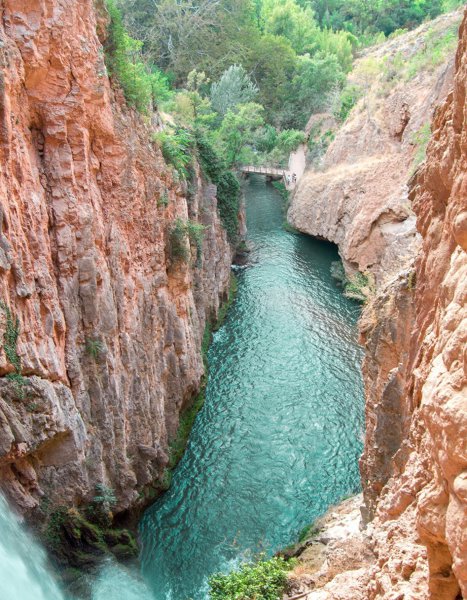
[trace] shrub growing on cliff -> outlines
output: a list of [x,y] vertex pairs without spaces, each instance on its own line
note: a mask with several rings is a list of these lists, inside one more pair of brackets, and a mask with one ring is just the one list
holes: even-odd
[[238,215],[240,207],[240,184],[234,173],[227,169],[226,165],[221,159],[205,135],[198,130],[195,135],[199,158],[201,167],[204,173],[217,187],[218,209],[222,224],[226,231],[230,242],[235,243],[238,233]]
[[100,354],[104,351],[104,347],[103,343],[99,340],[90,338],[87,338],[85,345],[86,352],[96,361]]
[[154,141],[159,144],[164,158],[167,163],[173,166],[181,177],[186,180],[190,176],[193,159],[192,152],[193,152],[194,142],[192,135],[187,129],[181,128],[177,128],[174,132],[170,133],[166,132],[159,132],[152,137]]
[[263,560],[253,564],[244,564],[239,570],[226,574],[219,573],[210,577],[209,582],[211,600],[279,600],[282,596],[287,579],[287,573],[294,564],[287,562],[282,558],[274,557],[268,560]]
[[14,372],[5,376],[13,383],[16,395],[20,399],[25,399],[25,388],[26,380],[21,373],[21,360],[17,352],[17,343],[20,332],[19,318],[13,316],[9,307],[5,302],[0,301],[0,310],[2,310],[5,316],[5,330],[3,338],[3,349],[7,359],[14,368]]
[[348,298],[356,300],[360,302],[366,302],[373,291],[373,285],[368,276],[362,273],[358,272],[348,278],[345,284],[344,291],[344,295]]
[[170,245],[170,253],[172,261],[176,262],[179,261],[188,262],[190,255],[190,245],[196,246],[196,265],[200,266],[202,258],[202,246],[204,226],[191,220],[185,221],[178,217],[170,231],[169,239]]
[[338,121],[343,122],[346,120],[352,109],[356,104],[361,96],[361,91],[359,87],[353,84],[349,84],[345,86],[340,95],[338,104],[335,108],[333,112],[335,117]]
[[121,13],[113,0],[106,0],[106,4],[110,17],[110,24],[105,47],[106,64],[110,75],[117,78],[123,90],[127,102],[140,112],[146,114],[153,108],[153,104],[168,99],[171,93],[168,79],[158,68],[153,68],[151,72],[141,58],[143,42],[132,38],[125,29]]
[[431,136],[431,129],[430,122],[426,122],[422,127],[414,133],[411,138],[411,142],[416,148],[416,150],[411,167],[411,174],[413,174],[421,163],[425,160],[427,147]]

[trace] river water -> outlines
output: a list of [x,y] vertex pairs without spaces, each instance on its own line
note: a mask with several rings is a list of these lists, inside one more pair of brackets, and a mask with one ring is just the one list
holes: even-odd
[[362,450],[363,395],[360,371],[361,351],[356,342],[356,323],[360,307],[344,297],[331,278],[330,266],[338,257],[335,246],[287,232],[283,228],[282,200],[278,192],[260,177],[250,178],[246,191],[248,237],[252,246],[251,265],[239,272],[238,296],[223,326],[215,335],[209,354],[210,371],[205,404],[198,416],[185,454],[175,472],[171,489],[147,511],[141,524],[143,573],[157,600],[204,600],[207,596],[207,577],[213,572],[228,569],[258,552],[271,553],[295,540],[300,530],[340,499],[359,490],[358,457]]
[[[275,189],[256,177],[247,186],[246,201],[250,243],[253,247],[250,266],[240,272],[238,296],[222,328],[216,333],[209,352],[210,372],[205,404],[196,421],[186,452],[175,473],[171,489],[148,510],[141,523],[143,580],[137,574],[109,561],[92,586],[92,600],[206,600],[208,576],[216,571],[229,569],[259,553],[269,554],[295,540],[300,530],[342,497],[359,490],[357,460],[360,453],[363,422],[363,397],[359,366],[362,352],[355,342],[358,307],[344,298],[330,277],[330,263],[338,257],[333,246],[282,230],[282,199]],[[68,600],[49,573],[44,550],[32,541],[0,496],[0,600]]]

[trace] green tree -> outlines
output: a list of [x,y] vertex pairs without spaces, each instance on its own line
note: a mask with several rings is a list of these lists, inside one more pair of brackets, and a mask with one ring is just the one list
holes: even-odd
[[303,128],[311,114],[321,111],[327,107],[329,95],[336,87],[341,88],[345,80],[344,74],[335,55],[318,54],[312,58],[308,56],[299,57],[299,67],[290,87],[290,93],[289,100],[286,106],[286,117],[282,120],[289,125],[298,128]]
[[106,65],[110,75],[115,77],[121,85],[126,99],[128,103],[142,113],[148,113],[156,103],[167,99],[172,95],[167,77],[155,67],[150,71],[142,58],[141,54],[143,43],[129,36],[125,28],[121,13],[114,0],[107,0],[107,7],[110,17],[109,34],[105,44]]
[[287,97],[290,84],[296,69],[296,54],[286,39],[282,37],[267,34],[261,37],[249,57],[246,67],[251,74],[260,91],[258,98],[259,103],[264,106],[271,121],[275,121],[275,114],[283,105]]
[[276,145],[278,149],[287,155],[296,150],[300,144],[304,143],[306,138],[305,134],[301,131],[290,129],[292,130],[284,130],[279,133],[277,140]]
[[128,25],[135,36],[144,42],[144,52],[162,69],[174,73],[177,84],[183,84],[189,72],[195,68],[206,72],[212,77],[217,77],[232,64],[241,64],[247,55],[257,33],[254,4],[249,0],[153,0],[119,0],[120,5],[125,14]]
[[237,165],[241,160],[242,153],[255,137],[256,130],[264,124],[264,110],[262,106],[255,103],[249,103],[238,106],[236,111],[229,110],[223,120],[219,132],[219,136],[222,153],[225,158],[227,166],[232,167]]
[[287,573],[293,564],[286,562],[283,558],[273,557],[273,558],[255,563],[242,565],[239,570],[226,574],[219,573],[209,577],[210,600],[281,600],[287,579]]
[[211,90],[211,99],[212,107],[220,114],[224,116],[228,110],[233,109],[240,104],[252,102],[257,95],[259,90],[241,65],[231,65],[222,75],[219,81],[213,84]]
[[302,7],[294,0],[286,0],[278,3],[277,0],[265,0],[263,3],[263,11],[265,24],[264,28],[267,33],[286,38],[290,43],[292,47],[298,54],[302,54],[306,52],[312,52],[316,47],[316,37],[319,30],[313,12],[309,6]]

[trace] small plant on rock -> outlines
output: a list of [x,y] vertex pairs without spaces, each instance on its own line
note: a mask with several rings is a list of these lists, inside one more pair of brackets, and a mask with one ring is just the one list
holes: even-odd
[[0,301],[0,309],[4,312],[6,319],[6,325],[3,340],[3,347],[6,357],[14,368],[14,372],[6,375],[7,379],[13,382],[16,395],[18,399],[24,399],[26,396],[25,390],[26,380],[21,372],[21,360],[17,352],[17,343],[20,333],[20,328],[19,319],[13,316],[9,307],[5,302]]
[[95,361],[103,351],[104,347],[103,343],[99,340],[90,338],[86,338],[86,351]]
[[362,273],[358,272],[348,278],[344,288],[344,295],[348,298],[356,300],[365,303],[373,291],[373,285],[368,276]]
[[226,574],[219,573],[209,577],[210,600],[281,600],[287,581],[287,573],[294,565],[292,561],[288,562],[280,557],[274,557],[268,560],[261,560],[255,563],[242,565],[239,570]]
[[191,220],[184,221],[180,218],[177,218],[170,231],[169,239],[170,245],[170,254],[173,262],[177,261],[188,262],[190,255],[190,245],[196,246],[196,266],[200,267],[202,259],[202,247],[204,226]]
[[114,490],[112,488],[108,487],[101,483],[97,483],[95,487],[96,494],[93,498],[93,503],[96,505],[100,505],[104,510],[109,511],[116,505],[117,501]]

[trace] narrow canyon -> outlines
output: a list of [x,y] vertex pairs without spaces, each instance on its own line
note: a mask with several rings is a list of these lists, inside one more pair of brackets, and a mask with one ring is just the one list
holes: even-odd
[[[245,197],[226,218],[222,195],[230,178],[209,175],[216,159],[205,160],[200,141],[187,177],[180,177],[158,140],[173,119],[155,106],[139,115],[106,65],[112,16],[103,0],[0,0],[0,489],[13,512],[21,517],[48,552],[54,577],[77,598],[91,597],[90,584],[81,582],[81,573],[99,573],[104,558],[117,559],[137,574],[138,541],[143,541],[143,578],[158,570],[155,588],[173,576],[179,587],[156,599],[184,600],[196,578],[198,598],[208,598],[202,582],[226,561],[234,569],[244,550],[275,552],[296,539],[299,528],[348,495],[298,549],[284,598],[300,597],[317,600],[460,600],[467,597],[467,15],[462,8],[359,52],[347,79],[363,91],[343,123],[328,112],[314,112],[305,129],[310,153],[326,138],[326,146],[318,158],[312,157],[288,200],[286,218],[281,211],[282,195],[255,175],[242,183]],[[406,71],[424,47],[452,31],[458,49],[410,77]],[[174,467],[174,445],[206,394],[207,401],[169,491]],[[329,273],[341,259],[341,276],[364,301],[357,327],[358,303],[344,297]],[[207,381],[208,345],[224,317],[235,287],[231,266],[236,257],[240,293],[223,329],[215,333]],[[0,519],[0,538],[21,540],[16,526]],[[114,598],[144,598],[138,574],[125,593]],[[47,580],[48,600],[57,599],[55,584]],[[364,419],[359,363],[363,354]],[[422,136],[426,137],[426,156],[417,156]],[[187,88],[194,98],[206,83]],[[245,537],[236,524],[252,523]],[[262,442],[272,438],[270,455]],[[163,542],[151,547],[161,531]],[[0,514],[8,514],[0,497]],[[253,431],[255,444],[245,442]]]

